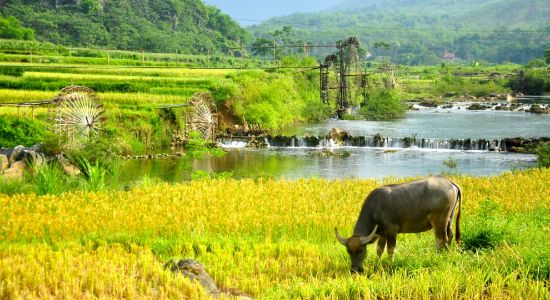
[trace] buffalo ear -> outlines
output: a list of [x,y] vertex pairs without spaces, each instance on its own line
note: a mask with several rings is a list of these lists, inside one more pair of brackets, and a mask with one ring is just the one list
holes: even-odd
[[366,237],[361,237],[360,240],[363,245],[365,245],[372,241],[374,238],[375,237],[378,226],[379,225],[375,225],[374,229],[370,235]]
[[339,233],[336,227],[335,228],[335,233],[336,237],[341,244],[345,246],[346,244],[347,239],[343,238]]

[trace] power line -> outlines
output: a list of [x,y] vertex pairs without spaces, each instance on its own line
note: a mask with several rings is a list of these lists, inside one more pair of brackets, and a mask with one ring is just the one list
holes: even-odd
[[[360,26],[352,26],[353,29],[367,29],[371,30],[392,31],[410,31],[433,32],[451,32],[474,33],[541,33],[545,34],[550,33],[550,31],[544,30],[526,30],[522,29],[510,30],[481,30],[459,29],[431,28],[418,28],[396,27],[384,27],[364,26]],[[243,21],[256,22],[271,23],[281,25],[291,25],[298,26],[309,27],[342,28],[342,26],[333,26],[325,24],[313,24],[293,22],[289,22],[270,20],[265,20],[267,21],[249,19],[233,18],[236,20]]]

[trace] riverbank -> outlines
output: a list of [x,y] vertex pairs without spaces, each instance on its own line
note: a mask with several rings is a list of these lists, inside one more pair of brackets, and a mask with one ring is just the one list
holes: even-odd
[[[108,143],[117,146],[117,152],[124,156],[146,155],[168,146],[181,136],[184,110],[175,108],[160,111],[159,107],[184,104],[195,92],[210,92],[217,107],[220,129],[244,132],[251,129],[277,131],[300,124],[315,123],[325,120],[336,113],[335,102],[325,106],[320,99],[318,71],[306,68],[293,70],[278,69],[194,69],[174,67],[129,67],[110,65],[31,63],[1,63],[0,103],[17,103],[52,99],[60,89],[72,84],[87,86],[96,91],[105,110],[102,133],[109,139]],[[432,67],[403,67],[402,88],[399,99],[434,99],[423,103],[439,103],[445,99],[458,100],[501,99],[511,92],[509,85],[510,76],[494,76],[501,73],[513,74],[523,67],[516,65],[473,67],[453,65]],[[0,115],[21,117],[36,126],[50,125],[49,106],[33,108],[0,107]],[[378,73],[373,79],[372,85],[377,87]],[[549,107],[542,107],[540,112],[547,112]],[[19,141],[11,141],[16,145],[25,143]],[[377,68],[368,71],[376,74]],[[507,110],[508,106],[499,106]]]
[[[205,291],[181,276],[175,276],[162,266],[172,258],[194,258],[203,264],[221,288],[234,287],[256,298],[320,298],[328,296],[343,298],[475,298],[481,294],[488,298],[550,298],[545,283],[549,280],[550,268],[544,227],[550,214],[549,170],[535,169],[486,178],[454,177],[464,190],[462,225],[463,247],[459,250],[453,245],[449,253],[436,253],[431,232],[414,235],[399,235],[395,263],[390,263],[385,257],[378,262],[372,246],[368,247],[365,275],[357,276],[350,275],[347,253],[334,237],[334,226],[349,234],[365,196],[381,182],[377,180],[251,180],[194,181],[182,184],[137,187],[129,191],[88,193],[81,192],[39,197],[32,194],[9,197],[0,195],[0,213],[8,220],[0,229],[0,280],[6,284],[0,291],[0,298],[31,297],[35,298],[56,297],[79,298],[86,296],[122,298],[153,297],[182,298],[206,298]],[[384,183],[403,182],[407,179],[388,179]]]

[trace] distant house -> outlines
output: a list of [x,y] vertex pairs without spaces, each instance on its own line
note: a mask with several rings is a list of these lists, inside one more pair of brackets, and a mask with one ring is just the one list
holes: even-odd
[[373,56],[371,52],[369,51],[367,51],[365,55],[365,59],[368,59],[372,57]]
[[451,61],[457,60],[456,54],[453,52],[448,52],[445,48],[444,54],[443,52],[443,57],[442,57],[444,60]]

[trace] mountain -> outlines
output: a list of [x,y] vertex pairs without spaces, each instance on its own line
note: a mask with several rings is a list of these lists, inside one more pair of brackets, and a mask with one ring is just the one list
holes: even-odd
[[[444,52],[450,52],[460,59],[468,61],[481,60],[497,63],[508,62],[525,63],[535,57],[541,57],[545,49],[550,48],[550,24],[547,17],[550,13],[550,7],[547,0],[492,0],[486,1],[464,0],[348,0],[325,11],[317,13],[297,14],[272,19],[248,29],[259,40],[277,39],[274,35],[284,26],[292,26],[293,37],[300,38],[292,42],[323,44],[333,44],[337,41],[352,36],[357,36],[363,47],[368,49],[375,59],[411,65],[440,63]],[[322,49],[317,49],[316,55],[321,58],[328,52]]]
[[227,15],[215,7],[204,4],[202,0],[0,0],[0,14],[5,17],[15,17],[26,27],[34,29],[37,40],[78,47],[102,47],[160,52],[173,52],[177,50],[183,53],[195,54],[206,53],[209,49],[213,53],[225,52],[227,47],[234,47],[248,41],[250,35]]
[[315,12],[327,9],[346,0],[302,0],[298,1],[294,0],[263,1],[253,0],[233,0],[229,1],[225,0],[205,0],[206,3],[214,5],[230,15],[238,21],[244,26],[261,23],[261,21],[266,20],[272,17],[282,16],[297,12]]
[[409,12],[421,13],[429,15],[438,14],[444,15],[453,14],[480,8],[488,4],[501,2],[497,0],[478,1],[474,0],[395,0],[391,1],[387,0],[347,0],[340,4],[333,6],[331,10],[354,12],[360,11],[381,12],[386,12],[401,13],[406,11]]

